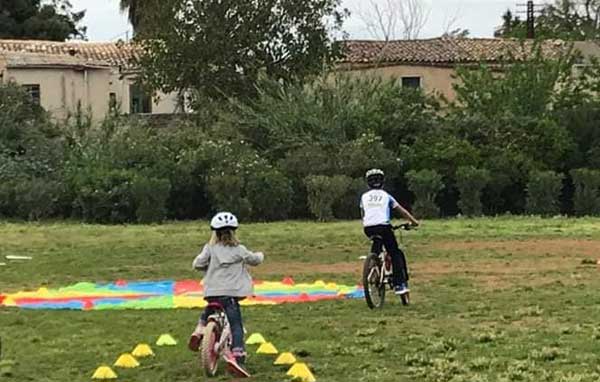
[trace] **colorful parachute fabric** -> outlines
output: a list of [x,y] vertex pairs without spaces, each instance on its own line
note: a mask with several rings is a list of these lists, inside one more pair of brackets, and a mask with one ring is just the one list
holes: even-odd
[[[158,309],[199,308],[204,307],[206,303],[203,298],[203,288],[201,282],[192,280],[176,281],[169,281],[129,282],[120,280],[114,283],[107,284],[79,283],[66,287],[52,290],[41,288],[34,292],[20,292],[12,294],[0,294],[0,307],[17,307],[31,309],[109,310],[138,309]],[[285,303],[293,303],[352,298],[362,298],[364,294],[362,286],[350,286],[324,282],[319,280],[313,283],[295,283],[289,277],[280,282],[255,281],[255,296],[242,300],[241,305],[271,305]]]

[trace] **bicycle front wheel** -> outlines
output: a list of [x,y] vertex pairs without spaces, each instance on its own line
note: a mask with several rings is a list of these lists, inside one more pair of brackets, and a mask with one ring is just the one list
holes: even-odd
[[385,283],[382,283],[378,258],[374,255],[369,255],[365,261],[363,269],[363,279],[364,293],[367,304],[370,309],[382,308],[385,298]]
[[201,365],[205,373],[208,377],[213,377],[216,375],[219,355],[217,347],[220,336],[220,331],[217,324],[211,321],[205,326],[200,356]]

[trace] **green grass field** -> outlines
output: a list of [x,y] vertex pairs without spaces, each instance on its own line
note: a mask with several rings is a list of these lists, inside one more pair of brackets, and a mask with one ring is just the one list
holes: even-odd
[[[567,382],[600,380],[600,283],[596,261],[600,256],[600,219],[547,219],[506,217],[493,219],[426,221],[421,230],[402,235],[412,273],[412,306],[404,307],[390,295],[383,310],[371,311],[359,300],[244,308],[245,325],[250,332],[261,332],[281,350],[293,351],[312,367],[318,381],[333,382],[364,381],[558,381]],[[142,361],[141,368],[119,372],[119,382],[205,381],[193,354],[186,350],[184,343],[200,312],[196,310],[68,312],[29,311],[1,308],[0,313],[0,335],[2,342],[0,381],[91,381],[92,372],[101,364],[112,364],[120,353],[131,351],[138,342],[153,342],[159,334],[168,332],[181,341],[178,347],[156,349],[156,358]],[[32,261],[0,266],[0,294],[41,287],[58,287],[80,281],[183,279],[198,277],[190,268],[191,261],[209,235],[205,222],[144,226],[102,226],[67,223],[24,224],[0,223],[0,263],[6,255],[34,256]],[[255,269],[254,277],[274,281],[289,275],[300,281],[324,280],[348,283],[360,282],[361,257],[369,247],[358,222],[329,223],[287,222],[283,223],[243,225],[239,236],[249,248],[264,251],[267,257],[264,265]],[[272,357],[252,355],[247,364],[258,382],[286,381],[285,370],[271,365]],[[225,374],[215,380],[229,380]]]

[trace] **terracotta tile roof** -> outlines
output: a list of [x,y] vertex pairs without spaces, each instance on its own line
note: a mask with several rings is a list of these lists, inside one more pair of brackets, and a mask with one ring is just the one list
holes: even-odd
[[[503,39],[439,38],[434,39],[412,40],[401,40],[386,42],[382,41],[356,40],[349,40],[344,42],[346,54],[341,63],[354,64],[372,64],[376,63],[387,64],[413,64],[446,65],[479,62],[496,62],[508,56],[509,52],[513,54],[516,59],[524,59],[530,50],[532,42],[527,40],[523,45],[519,40]],[[567,48],[567,44],[559,40],[546,40],[542,47],[544,54],[551,56],[557,55],[560,51]]]
[[[448,65],[483,61],[495,63],[510,52],[518,59],[524,58],[533,42],[527,41],[523,47],[518,40],[504,39],[437,38],[418,40],[401,40],[388,42],[368,40],[345,40],[346,56],[341,60],[341,64],[409,64]],[[58,56],[74,58],[77,65],[102,65],[132,69],[141,47],[132,44],[120,42],[113,43],[63,42],[28,40],[0,40],[0,55],[10,53],[33,53],[42,56],[47,56],[50,62],[54,56],[58,61],[67,63],[69,59],[59,59]],[[565,42],[558,40],[548,40],[544,42],[543,51],[550,56],[555,55],[567,46]]]
[[120,42],[116,43],[67,42],[42,41],[32,40],[0,40],[0,54],[4,54],[4,56],[10,56],[10,53],[31,53],[41,56],[47,56],[49,60],[56,56],[71,57],[78,64],[101,65],[117,67],[132,67],[132,61],[137,55],[137,49],[134,45]]

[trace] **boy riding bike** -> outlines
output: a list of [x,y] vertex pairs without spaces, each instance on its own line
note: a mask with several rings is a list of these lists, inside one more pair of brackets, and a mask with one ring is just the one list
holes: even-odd
[[360,206],[365,235],[370,238],[378,235],[382,240],[374,240],[371,252],[377,254],[381,252],[381,243],[392,257],[393,277],[394,291],[396,295],[403,295],[409,292],[408,283],[408,273],[405,255],[399,247],[391,224],[391,220],[392,210],[398,210],[413,226],[418,226],[419,222],[389,194],[383,189],[384,181],[384,172],[379,169],[372,169],[366,172],[366,178],[369,190],[361,196]]
[[[209,243],[205,245],[202,251],[195,259],[193,263],[194,269],[207,271],[203,280],[204,288],[204,298],[210,303],[218,303],[223,307],[231,329],[232,339],[231,354],[227,354],[225,358],[231,372],[240,377],[249,377],[250,375],[245,369],[245,354],[243,325],[239,301],[253,294],[253,285],[251,277],[247,269],[247,265],[259,265],[264,259],[264,254],[260,252],[252,253],[244,246],[240,244],[235,235],[235,231],[239,226],[237,218],[233,214],[226,212],[221,212],[214,216],[211,222],[212,237]],[[207,319],[213,312],[209,305],[204,311],[195,330],[189,340],[188,347],[193,351],[198,351]]]

